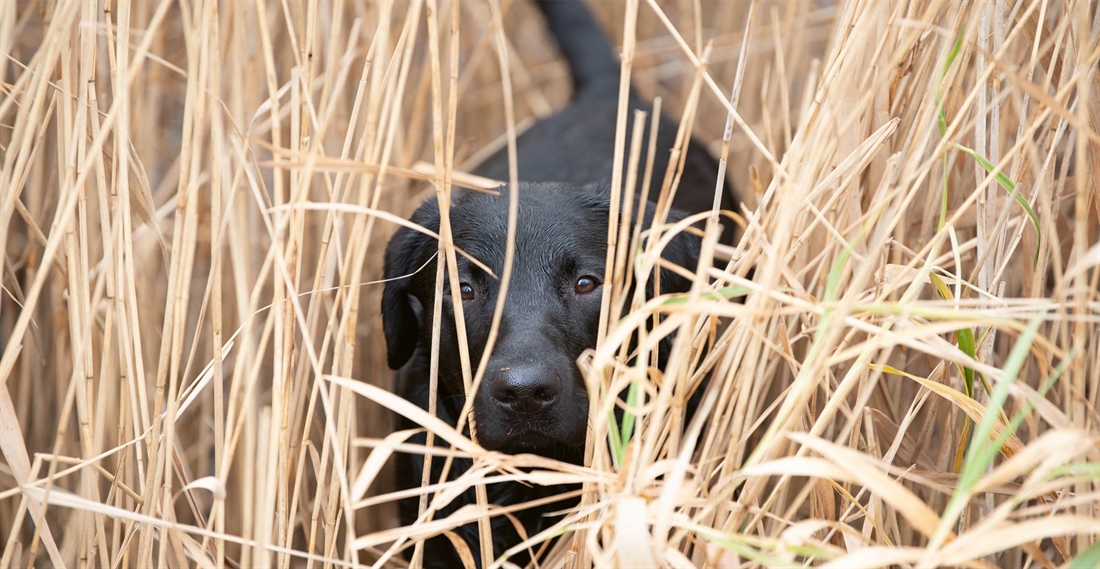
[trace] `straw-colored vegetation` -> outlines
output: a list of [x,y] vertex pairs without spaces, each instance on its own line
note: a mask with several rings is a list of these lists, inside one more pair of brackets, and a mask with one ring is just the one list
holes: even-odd
[[[382,249],[389,234],[424,196],[446,191],[480,157],[507,144],[505,134],[566,101],[569,82],[533,8],[524,0],[203,2],[0,1],[0,540],[3,566],[296,566],[399,565],[424,537],[502,511],[484,506],[397,530],[388,459],[393,451],[420,452],[390,430],[390,408],[419,420],[478,466],[427,505],[428,516],[452,490],[509,476],[537,483],[577,481],[582,502],[553,530],[519,546],[546,550],[547,566],[740,566],[744,565],[1094,567],[1100,562],[1100,230],[1100,11],[1092,0],[776,2],[641,0],[634,22],[629,3],[594,3],[639,90],[662,101],[662,113],[694,117],[693,131],[727,160],[728,178],[744,195],[744,237],[734,250],[706,246],[692,294],[646,302],[623,286],[651,274],[656,254],[619,243],[612,305],[634,304],[630,317],[609,321],[600,346],[581,360],[592,392],[589,461],[583,468],[532,457],[492,454],[391,395],[378,314]],[[642,367],[658,338],[677,333],[665,372]],[[648,150],[627,131],[617,152],[643,174]],[[658,312],[668,316],[645,335],[634,360],[623,345]],[[608,419],[622,389],[633,395],[621,425]],[[681,403],[696,389],[705,390],[700,411],[687,421]]]

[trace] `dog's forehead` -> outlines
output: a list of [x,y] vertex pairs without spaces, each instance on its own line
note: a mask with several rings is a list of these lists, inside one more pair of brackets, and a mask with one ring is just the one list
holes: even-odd
[[[596,233],[606,240],[607,224],[607,198],[580,187],[561,184],[520,184],[516,216],[516,239],[536,237],[546,240],[548,245]],[[502,188],[499,195],[475,195],[462,200],[451,209],[451,224],[457,244],[483,242],[504,243],[508,235],[509,199],[506,188]]]
[[[515,239],[515,262],[536,264],[563,259],[582,261],[587,257],[602,259],[605,253],[608,207],[608,199],[596,190],[562,184],[520,184]],[[455,204],[451,212],[451,221],[456,244],[492,266],[502,260],[508,235],[509,199],[506,189],[502,189],[501,194],[496,196],[482,194],[470,196]]]

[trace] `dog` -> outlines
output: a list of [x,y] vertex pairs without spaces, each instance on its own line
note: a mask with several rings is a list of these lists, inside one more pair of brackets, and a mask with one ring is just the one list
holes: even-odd
[[[531,453],[576,464],[582,463],[588,426],[588,395],[576,360],[596,344],[607,248],[606,231],[611,204],[608,180],[611,174],[619,87],[619,63],[593,17],[579,0],[536,0],[568,64],[575,91],[568,106],[539,121],[517,139],[519,186],[512,275],[494,347],[472,406],[479,444],[488,449],[512,454]],[[398,371],[397,393],[422,408],[428,409],[430,351],[438,241],[404,226],[392,236],[385,253],[385,285],[381,304],[389,367]],[[454,426],[466,401],[451,287],[459,286],[470,359],[476,367],[485,349],[501,283],[465,257],[458,256],[459,283],[445,279],[441,319],[437,416]],[[509,193],[506,186],[495,195],[470,192],[455,200],[449,212],[454,245],[486,265],[496,276],[503,272],[509,213]],[[682,212],[710,211],[719,168],[717,162],[694,140],[688,145],[685,165],[670,222],[684,218]],[[499,483],[486,487],[489,504],[510,505],[563,495],[570,487]],[[568,502],[558,501],[512,513],[527,538],[551,526],[557,518],[548,515],[568,507]],[[697,265],[701,239],[683,231],[663,250],[663,258],[692,272]],[[460,555],[446,535],[426,540],[423,560],[426,567],[461,567]],[[661,120],[651,196],[656,198],[676,134],[676,123]],[[494,558],[525,538],[507,515],[491,517]],[[400,454],[396,460],[396,476],[401,489],[419,487],[425,462],[421,454]],[[431,197],[416,210],[410,221],[438,233],[440,224],[438,202]],[[474,173],[493,179],[508,179],[508,156],[502,151],[486,160]],[[660,271],[661,293],[687,292],[692,283],[672,270]],[[476,559],[481,559],[477,524],[467,524],[454,530]],[[436,520],[476,501],[471,489],[437,512]],[[407,525],[417,520],[418,499],[399,503],[400,520]],[[649,202],[630,204],[648,228],[657,207]],[[455,459],[448,474],[451,481],[471,466],[470,460]],[[440,481],[443,459],[432,460],[431,481]],[[631,92],[631,109],[650,108],[640,97]],[[530,561],[526,553],[509,558],[521,566]],[[397,416],[398,428],[411,429],[417,426]],[[731,209],[732,195],[724,195],[722,209]],[[728,243],[732,238],[728,229],[721,239]]]

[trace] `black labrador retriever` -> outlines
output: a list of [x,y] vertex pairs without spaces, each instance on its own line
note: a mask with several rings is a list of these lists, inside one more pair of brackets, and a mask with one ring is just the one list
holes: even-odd
[[[576,362],[584,350],[595,347],[603,288],[610,195],[608,182],[612,167],[620,65],[591,14],[579,0],[536,0],[569,65],[574,85],[574,98],[567,107],[535,124],[517,140],[520,184],[512,277],[495,345],[472,406],[479,444],[488,449],[509,453],[530,453],[579,464],[583,460],[588,414],[587,392]],[[437,241],[419,232],[401,227],[386,249],[382,314],[390,367],[398,370],[398,394],[427,410]],[[459,255],[459,283],[445,282],[439,360],[437,416],[455,426],[465,398],[450,286],[460,287],[470,360],[475,368],[486,346],[500,282]],[[450,212],[454,244],[499,275],[504,267],[509,197],[507,187],[495,195],[468,193],[455,200]],[[674,207],[691,212],[710,210],[719,165],[700,144],[691,140]],[[517,504],[561,494],[568,488],[502,483],[486,488],[491,505]],[[701,241],[689,233],[681,233],[664,249],[663,258],[694,272]],[[432,568],[461,566],[455,547],[447,537],[438,536],[426,541],[424,564]],[[662,120],[658,133],[658,150],[651,196],[657,196],[675,138],[676,124]],[[556,521],[546,515],[569,505],[557,502],[513,513],[529,537]],[[397,458],[397,484],[403,488],[419,487],[424,465],[423,456],[410,453]],[[495,558],[523,539],[514,524],[505,515],[492,518]],[[410,220],[438,233],[439,206],[433,197],[421,205]],[[475,173],[495,179],[508,179],[508,156],[502,151],[485,162]],[[692,283],[672,271],[663,270],[660,279],[661,293],[686,292]],[[478,525],[469,523],[454,530],[479,560]],[[472,489],[436,513],[437,520],[476,500]],[[417,499],[400,503],[402,524],[417,520]],[[654,203],[635,204],[647,228],[655,213]],[[470,461],[456,460],[448,473],[452,480],[470,467]],[[432,481],[438,483],[444,460],[432,460]],[[632,93],[631,108],[649,108]],[[526,554],[509,559],[523,566],[528,561]],[[398,416],[399,428],[416,427]],[[731,197],[723,196],[723,209],[731,209]],[[730,243],[732,234],[728,230],[722,241]],[[673,210],[671,221],[684,216]]]

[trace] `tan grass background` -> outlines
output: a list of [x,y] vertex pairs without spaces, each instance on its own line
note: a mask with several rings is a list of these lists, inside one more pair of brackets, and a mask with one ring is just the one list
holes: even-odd
[[[644,0],[633,23],[630,2],[591,2],[616,45],[625,45],[634,84],[671,116],[694,115],[694,133],[727,159],[729,177],[744,196],[744,240],[699,270],[697,288],[684,299],[643,303],[618,283],[615,302],[635,303],[634,317],[609,324],[605,340],[583,363],[594,394],[589,466],[491,454],[443,427],[431,427],[480,466],[443,493],[506,475],[537,482],[581,481],[582,505],[563,518],[544,566],[1096,566],[1100,561],[1100,229],[1100,10],[1090,0],[773,2]],[[295,566],[402,565],[398,551],[457,524],[503,513],[483,505],[452,518],[397,529],[386,457],[403,439],[390,436],[390,409],[413,413],[391,397],[378,313],[382,249],[397,220],[507,138],[506,91],[519,129],[568,100],[568,79],[533,7],[523,0],[202,2],[6,0],[0,3],[0,537],[2,566]],[[672,361],[664,373],[628,364],[622,341],[657,311],[669,316],[644,342],[678,331]],[[607,445],[622,428],[605,420],[619,390],[632,385],[650,395],[625,446]],[[652,249],[619,264],[637,276],[652,270]],[[701,413],[685,424],[683,397],[706,389]],[[549,533],[520,546],[545,547]]]

